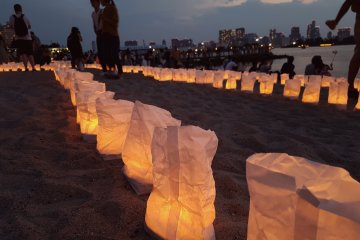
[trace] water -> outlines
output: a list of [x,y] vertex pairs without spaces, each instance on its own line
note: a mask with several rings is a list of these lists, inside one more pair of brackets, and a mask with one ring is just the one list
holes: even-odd
[[[305,68],[307,64],[311,63],[311,60],[314,55],[320,55],[322,58],[324,63],[330,65],[334,55],[333,51],[337,51],[333,64],[333,68],[334,68],[331,72],[332,76],[339,77],[347,77],[348,66],[351,58],[353,54],[355,45],[347,45],[345,46],[317,47],[309,47],[305,49],[297,48],[276,48],[271,51],[276,55],[282,55],[284,54],[294,56],[295,73],[300,74],[304,74]],[[274,60],[272,67],[273,71],[281,69],[283,63],[286,62],[286,59],[282,59],[278,60]]]

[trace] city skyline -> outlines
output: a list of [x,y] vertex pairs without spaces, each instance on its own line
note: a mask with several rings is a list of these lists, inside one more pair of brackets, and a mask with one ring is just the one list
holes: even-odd
[[[120,14],[120,31],[122,43],[132,40],[161,43],[164,38],[168,44],[174,38],[191,38],[194,42],[209,41],[218,41],[218,31],[222,29],[233,29],[244,26],[246,33],[256,33],[260,36],[269,36],[269,30],[274,28],[288,36],[293,26],[298,26],[302,36],[306,36],[306,29],[313,19],[319,24],[322,37],[326,37],[329,30],[324,24],[326,19],[334,18],[343,1],[339,0],[298,1],[284,0],[237,0],[233,1],[221,0],[197,0],[192,2],[188,0],[176,0],[169,2],[162,0],[155,0],[150,4],[144,0],[132,1],[118,0],[116,1]],[[26,1],[16,1],[23,5],[25,14],[30,18],[34,30],[44,43],[57,42],[64,44],[71,27],[78,26],[82,32],[84,40],[83,45],[85,49],[90,49],[91,43],[95,38],[92,31],[91,14],[92,9],[88,0],[80,0],[75,3],[69,0],[60,1],[50,0],[45,2],[38,0]],[[0,23],[4,24],[13,12],[13,1],[5,0],[0,3],[1,12]],[[353,27],[355,15],[349,12],[340,23],[338,27]],[[47,13],[42,12],[45,7]],[[338,34],[336,29],[333,35]]]

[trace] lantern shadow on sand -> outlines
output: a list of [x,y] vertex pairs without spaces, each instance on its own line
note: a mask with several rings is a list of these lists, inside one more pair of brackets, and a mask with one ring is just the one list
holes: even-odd
[[358,240],[360,235],[360,184],[351,177],[348,172],[343,169],[309,161],[303,158],[290,156],[286,154],[275,153],[273,154],[255,154],[246,161],[246,172],[250,196],[250,208],[248,224],[248,240],[263,239],[294,240],[307,239],[311,240],[334,239]]
[[215,195],[215,185],[212,173],[211,164],[217,148],[218,140],[214,132],[210,131],[206,131],[198,127],[192,126],[178,127],[156,128],[153,139],[152,147],[153,161],[154,186],[147,203],[146,215],[145,219],[147,232],[159,239],[167,239],[171,240],[180,239],[200,239],[209,240],[215,239],[213,224],[215,217],[215,209],[214,205]]

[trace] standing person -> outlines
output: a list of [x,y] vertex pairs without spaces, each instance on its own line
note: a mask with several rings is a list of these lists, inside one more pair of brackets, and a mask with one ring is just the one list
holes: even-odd
[[354,87],[354,81],[356,77],[360,67],[360,0],[345,0],[343,4],[339,10],[335,19],[326,21],[326,25],[332,30],[334,30],[342,18],[348,11],[351,7],[352,11],[356,13],[355,28],[354,26],[355,48],[354,53],[349,65],[348,75],[349,89],[348,95],[353,98],[357,98],[358,93]]
[[42,55],[41,42],[39,38],[39,36],[38,38],[32,30],[30,33],[31,34],[33,50],[34,54],[33,53],[35,62],[37,64],[43,65],[42,62]]
[[0,34],[0,64],[7,63],[8,63],[9,60],[7,50],[5,41],[1,33]]
[[67,39],[67,45],[69,49],[71,56],[71,60],[72,68],[76,68],[81,71],[85,70],[84,69],[83,63],[84,59],[83,51],[81,43],[82,39],[81,34],[78,28],[76,27],[72,27],[71,32]]
[[92,13],[93,28],[96,35],[97,53],[100,64],[101,65],[103,74],[107,73],[107,69],[106,64],[104,58],[104,44],[102,38],[102,29],[103,25],[101,19],[101,15],[103,11],[100,7],[100,0],[90,0],[91,4],[94,9]]
[[119,57],[120,45],[120,40],[118,31],[119,21],[119,17],[117,8],[113,0],[100,0],[102,6],[104,6],[103,13],[101,14],[102,30],[101,34],[102,40],[104,44],[104,54],[106,63],[110,68],[114,68],[116,64],[118,70],[114,77],[116,78],[120,78],[122,73],[122,65]]
[[294,72],[295,67],[293,63],[294,59],[294,57],[293,56],[289,56],[288,58],[287,56],[287,62],[283,64],[280,72],[282,73],[280,74],[289,74],[289,78],[292,79],[295,75],[295,70]]
[[18,54],[25,67],[25,71],[29,71],[27,66],[29,61],[33,71],[36,71],[34,59],[33,54],[33,48],[31,36],[29,30],[31,27],[30,21],[28,19],[22,12],[22,6],[19,4],[15,4],[14,7],[15,14],[10,17],[9,21],[10,25],[15,31],[15,36],[17,51]]

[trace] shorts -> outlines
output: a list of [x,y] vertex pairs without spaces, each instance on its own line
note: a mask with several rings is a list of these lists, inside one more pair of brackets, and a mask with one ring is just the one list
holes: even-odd
[[24,54],[29,55],[33,55],[33,47],[32,40],[25,40],[20,39],[16,40],[16,45],[18,53],[18,55],[22,55]]

